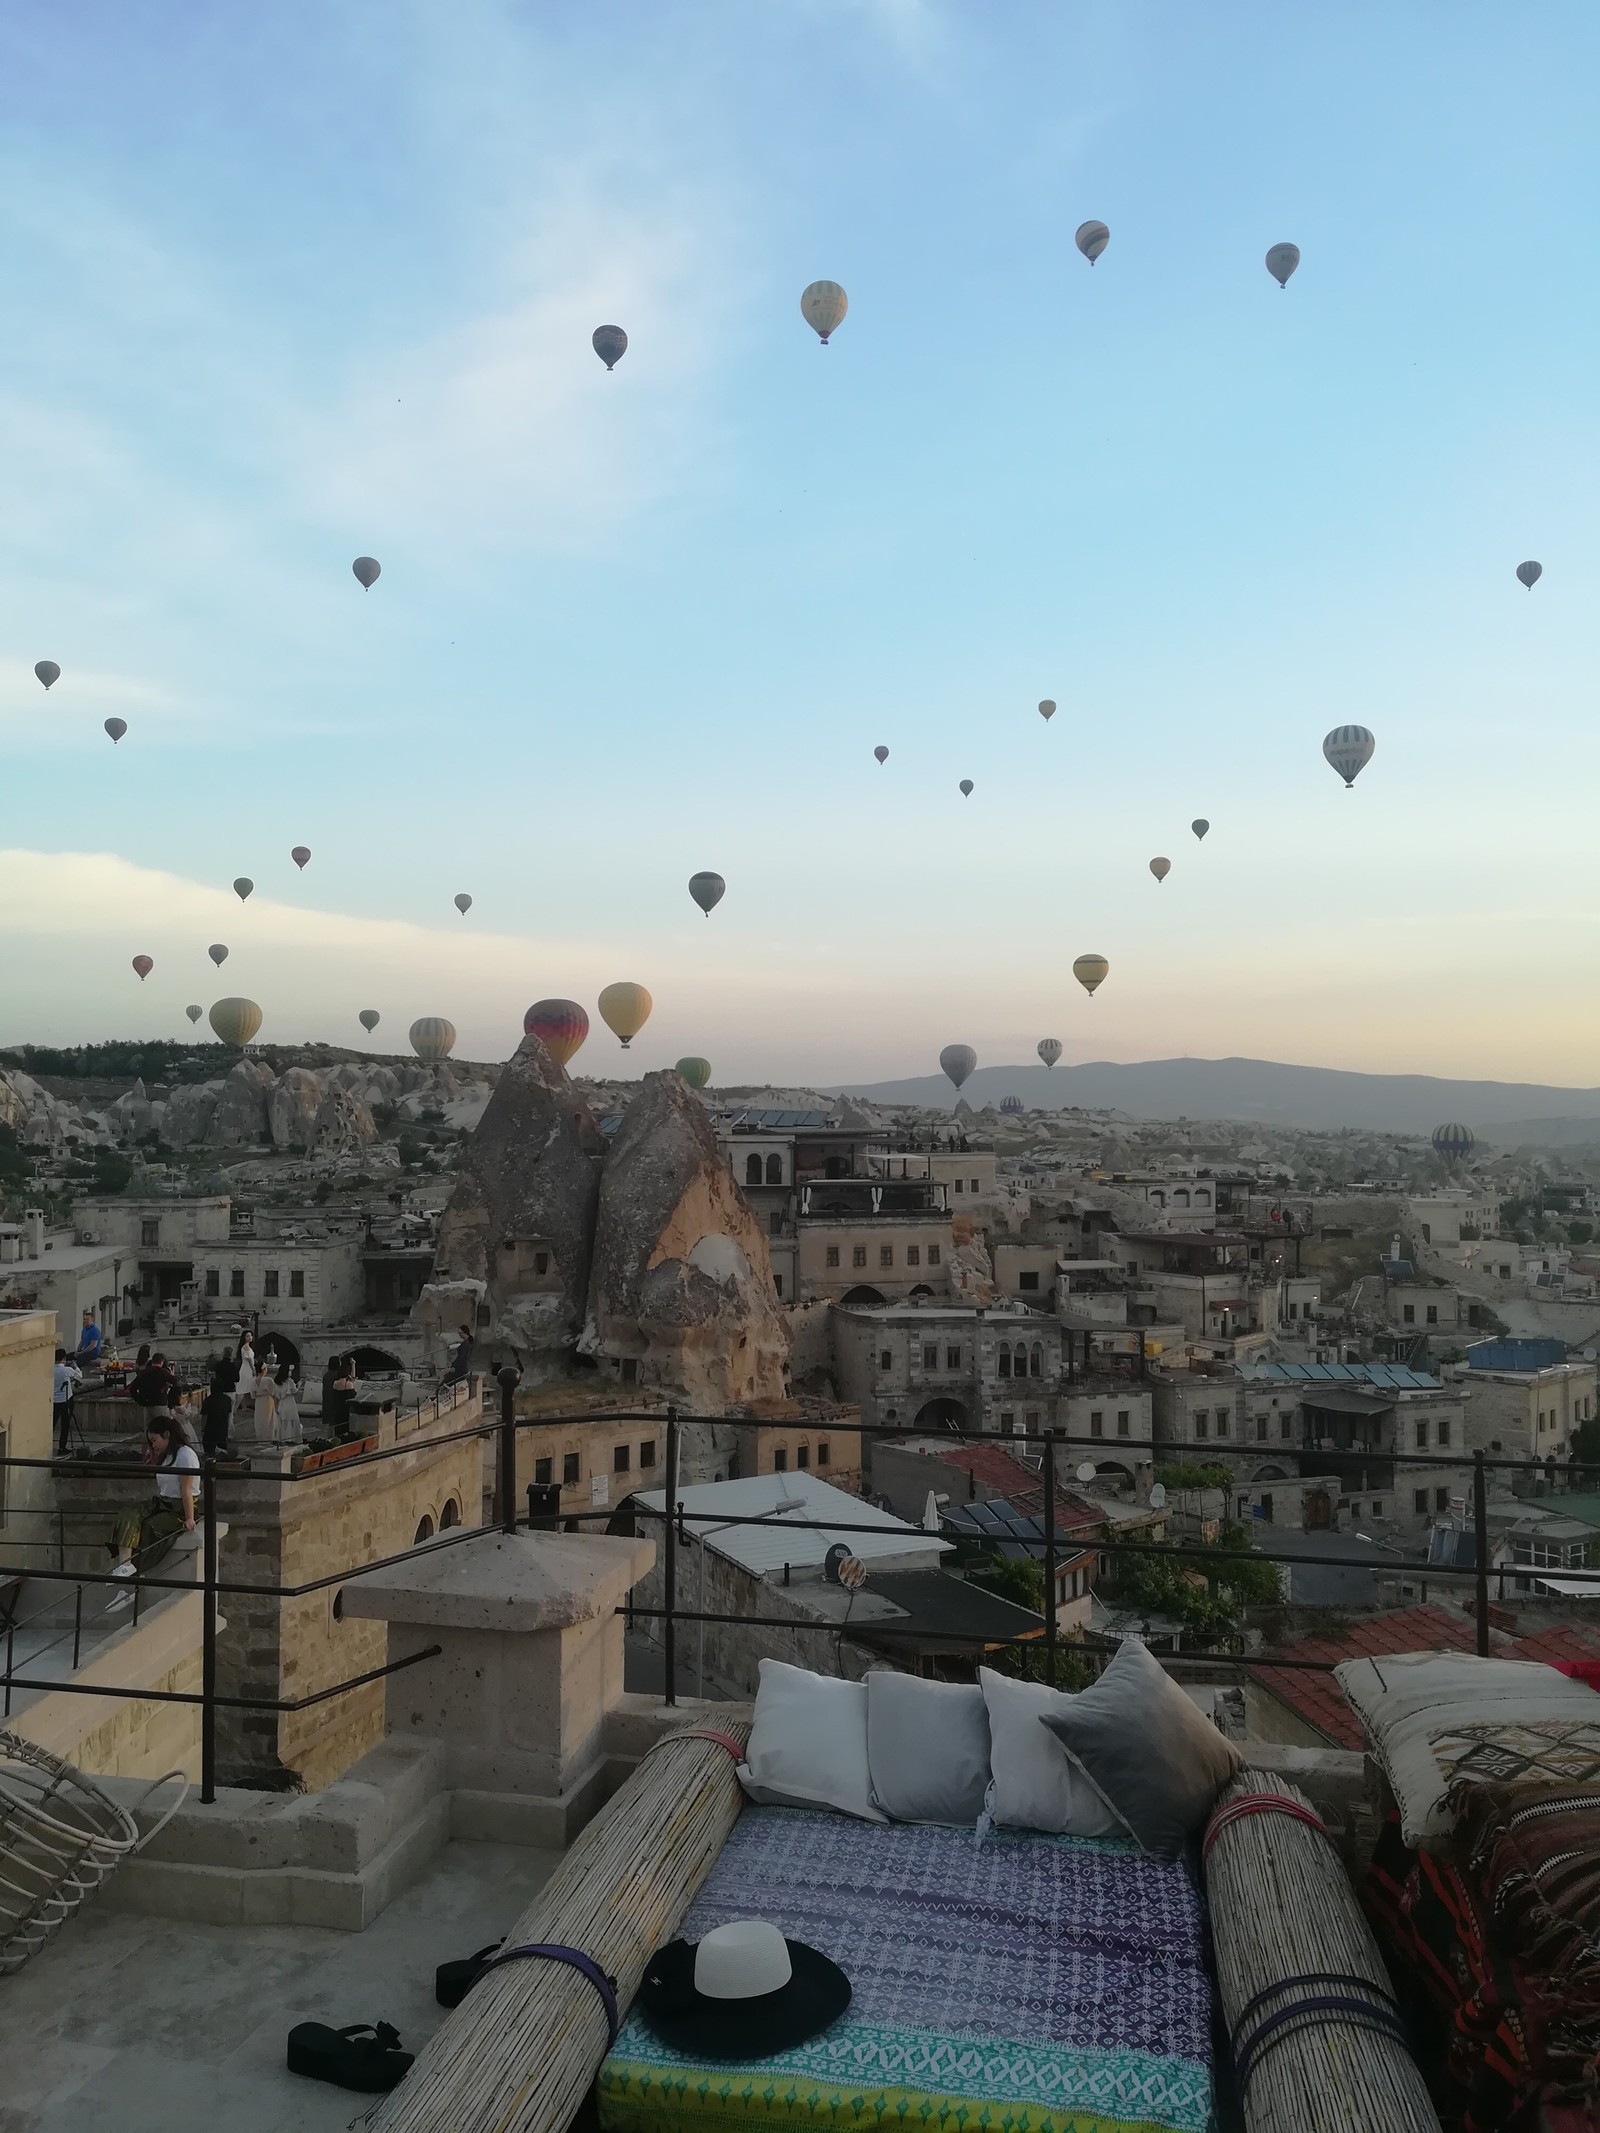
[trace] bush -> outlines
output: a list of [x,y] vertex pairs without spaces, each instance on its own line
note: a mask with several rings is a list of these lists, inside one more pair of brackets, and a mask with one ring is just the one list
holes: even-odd
[[1190,1461],[1186,1460],[1159,1466],[1156,1470],[1156,1478],[1169,1490],[1228,1489],[1232,1479],[1229,1469],[1221,1463]]

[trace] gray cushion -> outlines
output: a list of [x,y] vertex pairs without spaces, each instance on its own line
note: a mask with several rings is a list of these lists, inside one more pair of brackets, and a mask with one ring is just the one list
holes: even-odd
[[868,1756],[873,1802],[895,1821],[973,1826],[979,1817],[990,1776],[990,1733],[983,1692],[979,1686],[935,1682],[881,1669],[866,1675]]
[[1242,1765],[1243,1757],[1201,1712],[1138,1639],[1126,1638],[1096,1685],[1067,1700],[1064,1708],[1045,1715],[1041,1721],[1149,1855],[1171,1861],[1181,1855],[1187,1838],[1204,1824],[1224,1786]]

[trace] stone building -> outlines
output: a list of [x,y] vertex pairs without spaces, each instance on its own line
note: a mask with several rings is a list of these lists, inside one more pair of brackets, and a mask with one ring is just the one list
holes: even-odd
[[1466,1396],[1465,1428],[1467,1447],[1531,1463],[1564,1462],[1572,1455],[1574,1433],[1596,1414],[1597,1364],[1569,1355],[1565,1343],[1557,1339],[1504,1339],[1476,1342],[1467,1349],[1466,1369],[1452,1380]]

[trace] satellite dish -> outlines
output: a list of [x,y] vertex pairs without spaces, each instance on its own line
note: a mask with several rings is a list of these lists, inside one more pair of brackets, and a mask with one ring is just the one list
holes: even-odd
[[823,1575],[826,1582],[836,1584],[840,1582],[839,1572],[841,1564],[848,1558],[849,1550],[845,1544],[836,1542],[830,1546],[825,1557],[823,1568]]
[[1158,1481],[1153,1484],[1150,1491],[1149,1501],[1151,1508],[1158,1510],[1164,1506],[1167,1500],[1167,1492],[1164,1484]]
[[865,1565],[841,1543],[835,1543],[828,1549],[823,1568],[824,1580],[842,1587],[852,1593],[861,1589],[866,1579]]
[[1085,1461],[1078,1465],[1075,1471],[1078,1482],[1082,1484],[1092,1483],[1096,1479],[1097,1470],[1093,1462]]

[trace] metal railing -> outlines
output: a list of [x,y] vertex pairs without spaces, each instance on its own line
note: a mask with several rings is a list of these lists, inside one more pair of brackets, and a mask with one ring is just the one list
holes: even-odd
[[[680,1624],[718,1623],[838,1635],[842,1625],[831,1619],[685,1608],[678,1598],[679,1551],[694,1526],[771,1525],[774,1514],[690,1510],[681,1493],[683,1432],[696,1427],[789,1427],[874,1441],[932,1435],[937,1443],[1036,1448],[1041,1466],[1019,1470],[1040,1485],[1043,1506],[1038,1537],[1008,1533],[996,1538],[1030,1552],[1043,1570],[1042,1633],[941,1632],[942,1642],[991,1648],[1043,1644],[1045,1679],[1055,1681],[1062,1642],[1056,1572],[1061,1548],[1113,1558],[1135,1554],[1217,1567],[1239,1559],[1291,1565],[1309,1560],[1303,1553],[1255,1546],[1231,1552],[1201,1541],[1121,1539],[1098,1532],[1082,1539],[1058,1527],[1057,1453],[1078,1449],[1084,1456],[1192,1449],[1149,1438],[1104,1438],[1055,1428],[1005,1436],[991,1430],[951,1429],[917,1433],[903,1425],[872,1425],[819,1414],[788,1419],[683,1414],[675,1406],[520,1416],[514,1411],[519,1371],[498,1372],[499,1414],[454,1430],[409,1434],[312,1474],[244,1474],[207,1456],[199,1468],[200,1580],[140,1575],[133,1582],[146,1593],[200,1592],[202,1607],[202,1680],[198,1692],[15,1676],[9,1648],[4,1683],[32,1690],[199,1706],[202,1801],[215,1800],[218,1712],[226,1710],[284,1713],[304,1711],[441,1655],[437,1644],[297,1697],[249,1697],[222,1693],[218,1684],[218,1602],[227,1596],[296,1599],[484,1537],[553,1523],[576,1528],[616,1519],[619,1507],[518,1513],[518,1433],[556,1426],[629,1422],[663,1426],[665,1436],[660,1508],[629,1492],[630,1516],[657,1523],[661,1530],[663,1604],[658,1609],[625,1602],[618,1613],[661,1623],[667,1705],[677,1701],[677,1635]],[[458,1443],[493,1439],[494,1513],[487,1523],[454,1527],[382,1557],[352,1563],[314,1579],[274,1583],[222,1577],[219,1563],[218,1483],[232,1479],[293,1485],[337,1474],[341,1480],[392,1460]],[[1526,1461],[1470,1454],[1475,1568],[1459,1571],[1424,1559],[1376,1561],[1371,1555],[1317,1554],[1315,1564],[1475,1585],[1475,1648],[1483,1656],[1490,1650],[1491,1580],[1539,1573],[1532,1565],[1491,1566],[1488,1561],[1487,1476],[1495,1468],[1526,1474]],[[1186,1666],[1267,1667],[1329,1672],[1336,1662],[1261,1651],[1175,1653]],[[86,1472],[96,1478],[150,1480],[147,1463],[16,1458],[0,1467]],[[69,1571],[0,1563],[0,1574],[75,1586],[81,1591],[113,1582],[114,1572]],[[795,1518],[783,1514],[784,1531],[884,1535],[883,1522]],[[1375,1455],[1391,1466],[1460,1473],[1467,1458],[1394,1451]],[[1600,1587],[1600,1571],[1562,1570],[1561,1577]],[[1103,1641],[1072,1639],[1073,1647],[1094,1656],[1112,1649]],[[443,1386],[414,1412],[443,1415]],[[1229,1483],[1229,1494],[1245,1486],[1242,1475]]]

